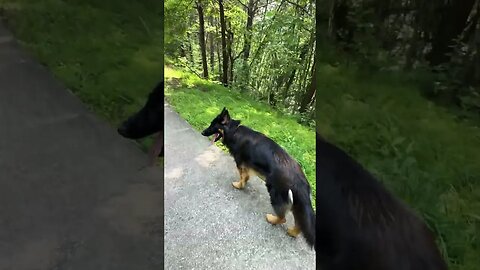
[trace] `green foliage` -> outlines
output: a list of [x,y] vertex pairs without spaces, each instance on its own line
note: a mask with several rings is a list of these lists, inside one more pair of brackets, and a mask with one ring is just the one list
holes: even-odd
[[[308,70],[313,60],[313,51],[310,51],[314,44],[311,39],[311,35],[314,30],[314,23],[313,16],[301,15],[301,11],[294,8],[283,8],[283,6],[279,6],[267,12],[265,16],[254,25],[252,39],[252,56],[248,63],[249,73],[249,77],[243,77],[243,72],[238,73],[237,81],[244,82],[248,79],[247,92],[252,93],[260,99],[267,100],[285,112],[292,111],[296,111],[296,107],[299,99],[307,87],[303,79],[305,76],[309,76]],[[289,89],[287,89],[287,83],[294,70],[296,70],[296,77]],[[244,67],[244,63],[239,62],[237,67]],[[306,53],[302,56],[300,51],[307,49]]]
[[[480,52],[476,50],[471,50],[467,44],[457,41],[454,51],[448,55],[452,58],[449,62],[436,66],[435,69],[434,86],[427,93],[434,97],[443,104],[451,105],[452,103],[462,108],[464,111],[477,113],[477,118],[480,111],[480,68],[480,64],[474,61],[480,59],[479,54]],[[479,83],[474,81],[479,79]],[[476,64],[478,67],[474,67]]]
[[320,12],[320,27],[324,32],[328,29],[333,31],[319,40],[337,47],[331,55],[335,54],[339,58],[338,62],[357,65],[372,72],[388,69],[395,70],[421,70],[422,74],[427,66],[430,70],[430,77],[432,86],[422,90],[433,100],[440,104],[463,110],[465,114],[474,115],[470,112],[475,112],[477,119],[480,112],[480,63],[479,51],[480,23],[478,16],[478,1],[468,1],[464,2],[452,1],[392,1],[362,0],[358,1],[328,0],[328,6],[336,7],[329,14],[325,11]]
[[[311,80],[311,74],[310,70],[313,60],[314,41],[311,35],[315,28],[314,15],[314,1],[296,1],[296,5],[282,1],[271,1],[253,0],[256,6],[250,38],[246,27],[248,15],[247,8],[249,1],[225,1],[224,6],[227,34],[227,47],[231,47],[231,55],[227,55],[229,62],[229,77],[230,87],[244,93],[252,94],[256,99],[266,101],[272,106],[288,114],[297,113],[301,101]],[[176,59],[176,64],[180,63],[198,74],[202,73],[201,55],[198,37],[199,30],[198,17],[193,1],[179,0],[167,0],[166,8],[166,29],[172,24],[172,30],[166,30],[166,54]],[[221,42],[219,6],[217,1],[203,1],[204,15],[206,24],[205,28],[207,35],[207,58],[210,59],[211,46],[209,37],[213,35],[214,59],[214,68],[208,60],[209,78],[220,80],[218,57],[222,57],[221,50]],[[249,59],[244,59],[246,44],[250,44]],[[314,106],[310,106],[304,117],[308,118],[312,113]],[[305,46],[306,51],[302,56],[301,52]],[[182,22],[178,22],[178,18],[183,18]]]
[[[243,7],[240,6],[235,3],[237,2],[231,1],[227,1],[225,4],[225,17],[228,18],[228,22],[229,22],[231,27],[230,30],[235,33],[235,36],[239,38],[243,37],[243,35],[245,31],[245,23],[247,19],[247,15]],[[210,15],[215,16],[220,16],[218,15],[213,13]],[[243,44],[239,44],[237,45],[241,45]]]
[[392,191],[420,214],[437,236],[440,248],[449,261],[450,269],[477,269],[480,264],[480,217],[480,151],[480,129],[471,122],[460,122],[448,111],[425,99],[420,93],[418,84],[422,80],[400,72],[393,73],[376,72],[366,76],[358,69],[341,65],[336,67],[323,63],[319,63],[318,70],[319,103],[317,107],[317,128],[327,138],[340,146],[369,169]]
[[[170,67],[165,67],[166,86],[165,93],[168,101],[182,117],[188,121],[194,128],[200,131],[206,128],[223,107],[227,107],[233,119],[241,119],[242,123],[254,129],[267,135],[278,143],[299,162],[302,167],[315,195],[316,190],[315,171],[315,134],[312,128],[300,125],[295,118],[273,110],[265,104],[256,101],[248,96],[224,87],[214,82],[201,79],[191,73]],[[218,142],[218,146],[225,148]]]
[[45,65],[92,110],[115,125],[143,106],[147,95],[158,81],[163,78],[163,45],[162,5],[156,1],[148,1],[134,2],[123,0],[82,1],[78,0],[51,0],[39,1],[17,0],[1,0],[0,5],[5,8],[5,15],[15,35],[41,63]]
[[164,4],[165,16],[165,53],[172,54],[176,52],[181,45],[189,27],[189,22],[188,18],[192,16],[192,12],[194,8],[194,1],[166,0]]

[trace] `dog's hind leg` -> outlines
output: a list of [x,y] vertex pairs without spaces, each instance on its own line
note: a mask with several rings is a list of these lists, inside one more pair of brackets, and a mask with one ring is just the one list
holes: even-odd
[[286,212],[285,210],[282,214],[281,211],[276,211],[274,207],[275,214],[277,215],[271,214],[266,214],[266,219],[270,224],[275,225],[282,224],[286,222],[286,218],[285,217]]
[[286,222],[286,220],[285,216],[287,212],[291,207],[291,206],[285,198],[284,194],[281,194],[282,192],[275,189],[271,187],[267,183],[267,189],[270,195],[271,204],[276,215],[272,214],[267,214],[266,217],[267,221],[271,224],[275,225],[280,224],[282,224]]
[[272,203],[273,208],[276,215],[271,214],[267,214],[266,217],[267,221],[271,224],[274,225],[282,224],[286,222],[286,218],[285,217],[286,213],[289,208],[288,205],[285,204],[281,205],[276,205]]
[[[295,224],[294,226],[287,229],[287,234],[292,237],[297,237],[301,232],[301,228],[298,222],[298,218],[300,218],[296,212],[295,210],[293,213],[294,214]],[[292,190],[289,190],[288,193],[289,198],[289,202],[292,206],[293,204],[293,194]]]
[[240,180],[232,183],[233,186],[238,189],[243,189],[245,186],[250,177],[248,169],[241,167],[238,166],[237,168],[239,172],[240,176]]
[[294,226],[287,229],[287,234],[292,237],[297,237],[301,232],[301,230],[297,222],[295,220],[295,224]]

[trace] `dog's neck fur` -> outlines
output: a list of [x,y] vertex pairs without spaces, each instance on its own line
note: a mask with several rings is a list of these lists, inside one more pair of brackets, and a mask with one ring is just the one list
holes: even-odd
[[233,137],[239,126],[240,128],[241,124],[241,121],[239,120],[231,119],[227,125],[225,127],[223,131],[224,131],[223,137],[223,141],[225,144],[229,144],[228,143],[229,138]]

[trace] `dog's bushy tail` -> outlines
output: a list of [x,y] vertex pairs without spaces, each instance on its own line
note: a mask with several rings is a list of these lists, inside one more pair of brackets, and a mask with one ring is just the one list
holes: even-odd
[[305,187],[300,189],[292,190],[293,196],[293,202],[292,211],[295,219],[296,225],[300,227],[301,232],[302,232],[305,238],[307,243],[316,250],[316,245],[315,236],[316,238],[315,229],[315,222],[316,220],[315,213],[312,206],[309,191]]

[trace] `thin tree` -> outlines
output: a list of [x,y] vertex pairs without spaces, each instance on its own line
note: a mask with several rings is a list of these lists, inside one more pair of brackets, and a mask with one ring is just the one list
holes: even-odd
[[439,21],[438,26],[432,34],[431,50],[427,57],[431,65],[433,66],[448,62],[455,43],[454,39],[458,37],[466,26],[470,12],[475,5],[475,0],[465,0],[463,1],[455,1],[447,2],[440,8],[440,12],[438,14]]
[[227,29],[227,36],[226,34],[227,40],[227,53],[229,61],[229,71],[228,82],[229,86],[233,80],[234,68],[234,61],[235,61],[232,53],[233,49],[233,45],[234,35],[233,31],[231,30],[231,26],[229,22],[229,29]]
[[[215,56],[214,33],[211,32],[213,31],[209,31],[208,35],[209,39],[209,43],[210,63],[211,72],[214,73],[215,63]],[[214,24],[213,20],[213,17],[210,16],[209,19],[210,25],[212,28]]]
[[208,78],[208,69],[206,51],[205,27],[203,7],[201,3],[202,2],[198,1],[196,3],[196,7],[198,12],[199,20],[199,43],[201,52],[203,71],[203,76],[204,78]]
[[301,102],[299,110],[300,113],[305,113],[307,110],[308,105],[312,103],[312,99],[314,96],[316,89],[316,59],[314,59],[314,62],[312,68],[312,75],[311,80],[309,86],[303,96]]
[[248,59],[250,55],[251,42],[252,32],[253,22],[256,10],[257,1],[253,0],[249,0],[248,4],[249,5],[245,6],[247,14],[246,30],[244,35],[243,58],[246,62]]
[[228,57],[227,53],[226,34],[226,24],[224,10],[223,0],[218,0],[219,5],[220,17],[221,30],[222,44],[222,53],[223,61],[222,68],[223,66],[222,77],[222,82],[224,86],[228,86]]

